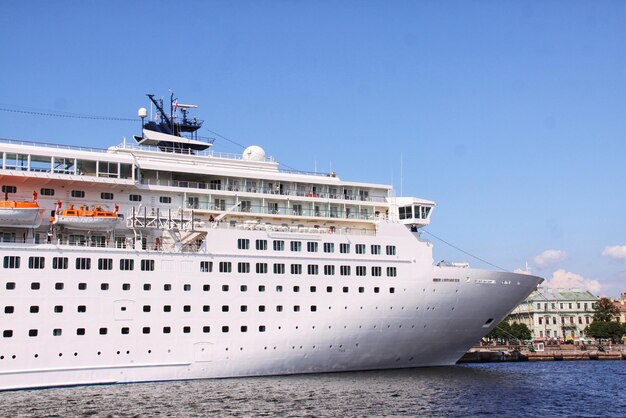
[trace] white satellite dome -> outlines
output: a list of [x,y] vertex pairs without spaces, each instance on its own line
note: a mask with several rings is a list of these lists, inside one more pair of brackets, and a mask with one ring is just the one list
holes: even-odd
[[252,161],[264,161],[266,155],[264,149],[259,146],[253,145],[246,148],[243,153],[243,160]]

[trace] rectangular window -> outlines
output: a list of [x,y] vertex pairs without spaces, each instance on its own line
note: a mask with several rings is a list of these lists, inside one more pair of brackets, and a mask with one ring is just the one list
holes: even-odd
[[162,204],[171,204],[171,197],[167,196],[160,196],[159,198],[159,202]]
[[205,273],[212,272],[213,262],[211,261],[203,261],[201,262],[200,263],[200,271]]
[[351,273],[351,267],[349,266],[340,266],[340,274],[343,276],[349,276]]
[[29,256],[29,269],[43,269],[45,265],[45,258],[43,257],[35,257],[31,256],[30,258]]
[[91,264],[91,259],[89,258],[76,258],[75,263],[76,269],[79,270],[90,270]]
[[327,253],[333,253],[334,251],[334,243],[324,243],[323,246],[324,252]]
[[134,270],[134,260],[132,259],[120,259],[120,267],[119,267],[121,271],[129,271]]
[[284,241],[282,240],[274,240],[273,243],[273,250],[276,251],[284,251],[285,245]]
[[396,246],[394,245],[387,245],[386,248],[386,254],[389,255],[396,255]]
[[131,287],[130,283],[123,283],[122,286],[122,290],[124,291],[128,291],[132,288]]
[[335,273],[335,266],[333,265],[324,265],[324,275],[334,275]]
[[291,241],[290,244],[290,248],[292,252],[300,252],[302,246],[300,241]]
[[268,267],[267,263],[256,263],[256,273],[261,274],[266,274],[268,271]]
[[110,192],[102,192],[101,195],[101,199],[104,200],[113,200],[114,198],[114,194]]
[[51,188],[41,188],[40,190],[40,194],[43,196],[54,196],[55,192],[55,190]]
[[307,252],[318,252],[318,243],[316,242],[307,242]]
[[3,185],[1,189],[2,193],[16,193],[16,190],[17,192],[16,186],[8,185]]
[[238,262],[238,273],[250,273],[250,263],[248,262]]
[[143,259],[140,261],[140,265],[141,271],[154,271],[155,261],[153,260],[147,259]]
[[356,275],[359,276],[366,276],[366,266],[357,266],[356,269]]
[[350,253],[350,244],[348,243],[341,243],[340,246],[340,253],[342,253],[346,254]]
[[379,245],[371,245],[371,254],[374,255],[380,255],[381,253],[381,246]]
[[52,260],[52,268],[56,270],[67,270],[68,261],[67,257],[53,257]]
[[292,264],[291,267],[291,274],[298,275],[302,274],[302,265],[300,264]]
[[319,266],[317,265],[308,265],[307,267],[307,271],[309,275],[318,275],[319,273]]
[[255,246],[256,250],[264,251],[267,250],[267,240],[261,240],[257,239],[255,243]]
[[387,276],[390,277],[396,277],[397,275],[397,271],[396,267],[387,267]]
[[141,202],[142,199],[141,195],[134,194],[130,194],[129,196],[129,200],[133,202]]
[[32,282],[31,285],[31,290],[39,290],[40,288],[40,283],[38,282]]
[[72,190],[71,193],[71,197],[74,198],[84,198],[85,196],[85,192],[80,190]]
[[250,243],[249,239],[245,239],[239,238],[237,241],[237,248],[241,250],[248,250],[250,247]]
[[109,290],[109,284],[107,283],[101,283],[101,290],[105,291]]
[[366,252],[366,246],[363,244],[356,244],[355,246],[355,250],[356,254],[365,254]]
[[378,266],[374,266],[371,268],[372,274],[372,276],[377,277],[381,276],[382,272],[382,268]]
[[9,269],[19,269],[20,267],[20,257],[18,256],[5,256],[4,258],[3,267]]
[[300,287],[298,286],[293,286],[293,291],[294,293],[298,293],[300,289]]
[[285,264],[279,263],[277,263],[273,265],[273,268],[274,274],[285,274]]
[[172,287],[172,285],[170,284],[164,284],[164,291],[171,291]]
[[311,293],[315,293],[316,291],[316,286],[310,286],[310,291]]
[[112,270],[112,259],[110,258],[99,258],[98,261],[98,270]]
[[232,266],[231,262],[223,262],[223,261],[219,263],[219,272],[222,273],[231,273],[232,271]]

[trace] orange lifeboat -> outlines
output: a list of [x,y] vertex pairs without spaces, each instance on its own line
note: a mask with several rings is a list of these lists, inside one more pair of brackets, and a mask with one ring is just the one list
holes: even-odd
[[61,210],[61,202],[59,201],[57,205],[56,215],[50,219],[50,222],[56,225],[61,225],[70,229],[95,230],[110,230],[114,228],[118,220],[118,206],[115,204],[115,211],[107,211],[101,206],[97,205],[90,209],[88,206],[82,205],[76,208],[71,203],[67,209]]
[[8,200],[8,198],[5,194],[5,200],[0,202],[0,227],[8,227],[36,228],[42,223],[41,215],[43,211],[39,206],[37,202],[37,193],[33,192],[33,202],[26,201]]

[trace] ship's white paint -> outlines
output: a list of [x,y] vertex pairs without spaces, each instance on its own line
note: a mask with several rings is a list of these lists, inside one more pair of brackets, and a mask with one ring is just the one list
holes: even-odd
[[[1,141],[0,183],[18,187],[14,199],[28,199],[33,190],[54,189],[54,195],[40,195],[38,203],[48,213],[58,204],[117,205],[126,218],[113,228],[73,225],[73,229],[52,227],[46,219],[41,227],[24,228],[18,219],[0,228],[0,307],[0,390],[69,385],[396,368],[454,364],[468,348],[486,334],[543,280],[535,276],[471,269],[465,264],[433,263],[431,243],[420,237],[419,227],[429,224],[434,201],[390,197],[391,186],[343,181],[334,176],[280,172],[273,160],[170,154],[123,145],[104,151],[66,148]],[[10,153],[26,155],[29,166],[18,168],[11,165]],[[72,157],[68,172],[54,172],[55,160]],[[398,206],[414,207],[414,218],[398,220]],[[231,273],[219,272],[219,262],[233,263]],[[238,263],[249,263],[250,273],[238,273]],[[71,190],[85,191],[85,198],[71,199]],[[60,259],[67,258],[67,269],[52,268]],[[115,201],[102,201],[103,192],[115,194]],[[100,270],[101,261],[110,259],[111,270]],[[308,274],[307,265],[318,265],[319,274]],[[256,240],[267,241],[267,250],[255,248]],[[284,250],[274,250],[273,241],[284,241]],[[257,264],[267,263],[267,273],[255,271]],[[290,251],[290,242],[299,242],[301,251]],[[127,272],[120,267],[133,261],[134,269]],[[239,249],[239,240],[248,240],[248,249]],[[339,252],[341,243],[351,246],[348,253]],[[301,265],[301,274],[291,272],[292,265]],[[30,162],[44,160],[44,164],[31,169]],[[324,252],[324,244],[333,244],[333,252]],[[325,275],[325,266],[332,266],[334,274]],[[51,170],[44,169],[49,156]],[[354,251],[362,244],[364,253]],[[339,273],[349,266],[348,275]],[[204,269],[211,262],[212,272]]]

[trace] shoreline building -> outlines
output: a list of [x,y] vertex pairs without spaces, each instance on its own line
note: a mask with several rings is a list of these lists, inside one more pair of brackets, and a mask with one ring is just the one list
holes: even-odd
[[598,297],[589,292],[578,289],[554,289],[548,288],[534,291],[518,306],[512,312],[508,318],[512,321],[526,324],[531,331],[533,339],[572,340],[586,337],[585,329],[592,321]]
[[619,300],[613,301],[614,306],[619,310],[619,315],[615,318],[617,322],[622,323],[626,323],[626,293],[621,293],[620,298]]

